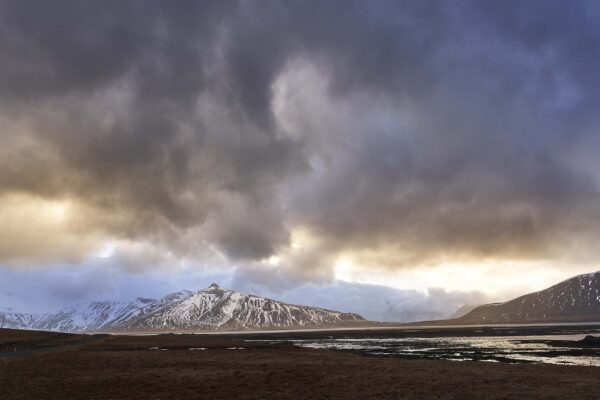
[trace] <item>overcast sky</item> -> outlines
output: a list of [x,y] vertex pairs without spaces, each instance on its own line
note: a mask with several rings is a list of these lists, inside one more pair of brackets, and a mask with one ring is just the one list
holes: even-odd
[[600,3],[593,1],[212,1],[66,1],[0,0],[0,303],[36,309],[97,298],[131,298],[140,295],[160,296],[170,290],[197,289],[215,280],[231,286],[294,301],[352,310],[365,306],[365,297],[376,296],[378,315],[399,315],[414,309],[442,309],[438,304],[503,300],[579,273],[597,270],[600,251]]

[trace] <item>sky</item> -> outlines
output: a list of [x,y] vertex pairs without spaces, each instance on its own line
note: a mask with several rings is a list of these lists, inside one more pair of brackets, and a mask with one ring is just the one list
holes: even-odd
[[600,79],[600,3],[593,1],[317,1],[160,1],[146,0],[68,1],[0,0],[0,306],[38,311],[94,299],[130,299],[139,296],[159,297],[171,291],[203,288],[212,282],[288,301],[360,312],[371,318],[410,319],[416,316],[448,314],[463,304],[507,300],[578,274],[598,270],[600,227]]

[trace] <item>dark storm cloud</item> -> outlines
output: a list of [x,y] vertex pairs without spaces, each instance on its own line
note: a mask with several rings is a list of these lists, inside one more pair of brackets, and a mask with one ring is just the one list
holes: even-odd
[[[171,253],[196,258],[216,249],[232,260],[257,260],[289,251],[294,229],[303,228],[318,242],[305,254],[284,259],[299,276],[326,276],[338,253],[352,253],[365,264],[385,268],[464,258],[552,258],[593,259],[600,220],[597,113],[600,89],[594,72],[600,69],[598,7],[594,2],[471,2],[235,1],[197,2],[111,1],[1,1],[0,6],[0,193],[73,202],[78,213],[68,228],[76,233],[97,235],[99,243],[112,238],[153,243]],[[14,251],[2,258],[18,258]]]

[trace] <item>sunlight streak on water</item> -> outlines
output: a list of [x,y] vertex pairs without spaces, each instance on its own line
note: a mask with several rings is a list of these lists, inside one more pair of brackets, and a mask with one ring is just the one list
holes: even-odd
[[440,359],[458,361],[478,361],[520,363],[541,363],[571,365],[600,366],[600,349],[559,347],[536,341],[557,340],[581,340],[585,334],[569,334],[567,335],[533,336],[500,336],[466,337],[402,338],[361,338],[357,339],[347,338],[276,340],[267,342],[288,342],[302,348],[351,351],[374,356],[394,356],[411,359],[421,358],[428,359]]

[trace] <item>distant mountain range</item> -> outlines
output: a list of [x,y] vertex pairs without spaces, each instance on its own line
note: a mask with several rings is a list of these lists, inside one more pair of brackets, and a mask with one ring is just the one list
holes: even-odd
[[[208,288],[194,292],[186,290],[170,294],[159,299],[139,298],[132,302],[98,301],[67,308],[55,313],[41,314],[32,314],[4,311],[0,310],[0,325],[5,328],[28,329],[68,332],[193,332],[207,330],[243,330],[321,328],[363,326],[392,326],[396,324],[367,321],[356,313],[346,313],[320,308],[289,304],[221,288],[213,283]],[[495,303],[477,306],[467,305],[460,308],[450,319],[415,323],[410,325],[435,324],[439,325],[456,324],[509,324],[532,323],[587,322],[600,322],[600,272],[577,276],[559,283],[547,289],[525,295],[503,303]]]
[[600,322],[600,272],[596,272],[573,277],[544,290],[521,296],[515,299],[502,303],[485,304],[477,307],[458,318],[450,320],[447,322],[465,324],[535,323],[554,322]]
[[337,327],[359,325],[366,321],[359,314],[346,313],[319,308],[287,304],[273,300],[221,288],[213,283],[208,288],[195,292],[186,290],[170,294],[158,300],[145,298],[139,298],[132,302],[118,302],[106,301],[92,302],[64,309],[56,313],[44,314],[29,314],[0,311],[0,322],[5,328],[30,329],[66,332],[156,332],[173,331],[192,332],[206,330],[286,329],[303,328]]

